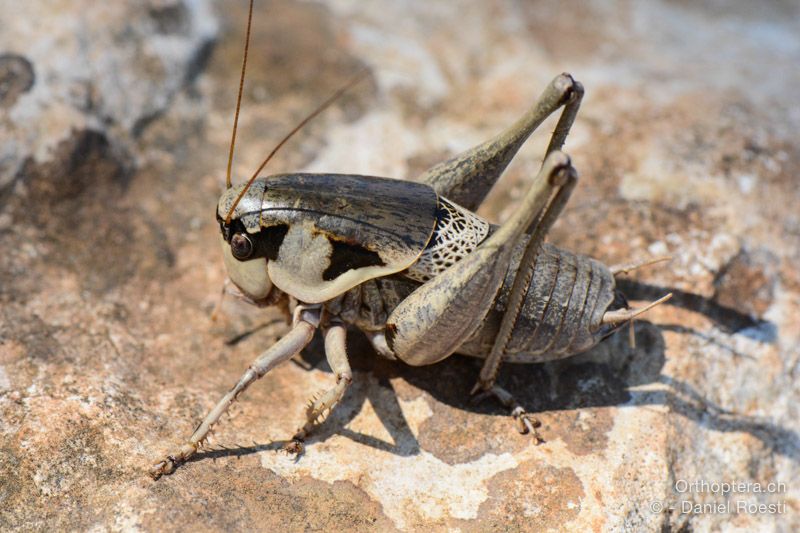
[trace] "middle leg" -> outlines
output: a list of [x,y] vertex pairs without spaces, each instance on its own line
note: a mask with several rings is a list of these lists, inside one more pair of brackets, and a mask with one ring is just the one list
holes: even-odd
[[346,351],[346,327],[341,323],[333,323],[325,332],[325,351],[327,360],[336,378],[336,384],[331,388],[325,391],[320,395],[310,400],[306,412],[306,423],[298,430],[284,449],[291,453],[302,454],[304,450],[304,441],[314,428],[320,425],[344,395],[345,391],[352,382],[352,373]]

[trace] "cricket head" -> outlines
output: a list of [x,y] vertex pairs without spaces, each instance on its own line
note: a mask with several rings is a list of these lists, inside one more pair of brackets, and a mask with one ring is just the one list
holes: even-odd
[[221,232],[221,242],[225,267],[229,278],[246,297],[256,302],[262,301],[267,298],[273,288],[268,272],[268,261],[274,252],[261,231],[260,220],[262,201],[266,187],[265,179],[254,180],[248,188],[246,184],[230,187],[223,193],[218,203],[216,216]]
[[[268,272],[267,261],[277,259],[277,250],[288,226],[265,228],[260,227],[262,202],[266,189],[266,178],[257,178],[269,161],[286,142],[309,122],[328,107],[350,88],[366,76],[366,68],[301,121],[277,144],[246,183],[233,187],[231,176],[239,113],[241,106],[253,9],[253,0],[250,4],[241,73],[226,173],[226,189],[219,201],[216,215],[221,229],[224,260],[229,277],[245,296],[257,303],[268,303],[274,286]],[[279,297],[280,290],[272,295]]]

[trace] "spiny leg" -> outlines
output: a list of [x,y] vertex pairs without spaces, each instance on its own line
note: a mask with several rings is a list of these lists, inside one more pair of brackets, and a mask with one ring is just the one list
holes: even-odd
[[486,391],[491,389],[494,384],[501,362],[515,325],[522,309],[534,269],[536,258],[541,250],[541,246],[548,232],[562,211],[577,183],[577,173],[574,168],[570,167],[563,175],[565,180],[537,222],[534,226],[514,280],[503,317],[491,351],[484,363],[478,381],[473,389],[473,394],[480,390]]
[[518,431],[522,434],[532,434],[537,444],[545,442],[538,433],[537,428],[541,426],[541,422],[531,414],[526,412],[522,406],[514,399],[513,395],[500,386],[494,384],[487,390],[482,392],[474,397],[474,402],[480,402],[490,396],[495,397],[504,406],[509,409],[511,415],[518,425]]
[[496,231],[469,255],[415,290],[396,307],[387,321],[386,338],[390,349],[398,358],[411,365],[431,364],[452,354],[478,327],[494,304],[495,297],[505,277],[514,247],[520,237],[539,215],[556,189],[561,185],[571,171],[570,160],[565,154],[557,151],[548,156],[517,211]]
[[[483,366],[478,381],[473,389],[473,394],[479,390],[487,391],[492,389],[504,354],[512,332],[522,308],[534,270],[535,261],[546,236],[561,213],[577,183],[577,173],[571,166],[565,174],[566,181],[561,186],[541,216],[534,220],[527,231],[531,235],[513,283],[504,315],[492,349]],[[582,85],[573,81],[572,89],[549,143],[546,155],[561,149],[577,114],[584,92]]]
[[491,351],[481,370],[479,378],[471,393],[484,392],[477,397],[482,399],[488,396],[494,396],[511,411],[511,415],[519,424],[518,428],[521,433],[533,433],[537,444],[543,442],[535,429],[540,423],[520,406],[509,392],[495,384],[496,377],[516,322],[522,309],[534,270],[535,262],[545,237],[562,211],[577,183],[577,174],[573,167],[569,167],[569,172],[565,173],[566,179],[533,228],[531,235],[522,258],[511,289],[503,318]]
[[[545,238],[552,226],[560,215],[577,183],[577,172],[571,167],[565,174],[566,179],[542,215],[533,221],[527,231],[530,237],[516,274],[503,318],[492,349],[482,368],[479,379],[472,392],[492,389],[504,354],[525,299],[534,271],[535,262]],[[547,155],[554,151],[560,150],[575,119],[584,93],[582,85],[576,81],[554,131],[547,149]]]
[[302,350],[311,340],[315,330],[319,323],[319,309],[305,309],[300,312],[292,330],[255,360],[231,390],[224,396],[204,419],[184,445],[151,468],[148,473],[155,479],[173,472],[175,468],[197,452],[213,426],[239,396],[243,392],[254,382],[279,364],[289,359]]
[[284,449],[288,452],[300,455],[304,450],[304,441],[314,428],[321,424],[325,418],[342,398],[347,388],[352,382],[352,374],[346,351],[346,327],[340,323],[334,323],[325,332],[325,351],[327,360],[336,377],[336,385],[318,396],[310,400],[306,412],[306,422],[303,427],[298,430]]
[[429,184],[440,194],[466,208],[474,211],[478,208],[494,184],[525,141],[544,120],[566,102],[568,105],[559,121],[548,148],[547,153],[560,149],[574,120],[581,97],[574,98],[575,93],[583,94],[583,87],[567,73],[558,76],[551,82],[530,110],[509,128],[497,136],[450,159],[431,168],[419,177],[417,181]]

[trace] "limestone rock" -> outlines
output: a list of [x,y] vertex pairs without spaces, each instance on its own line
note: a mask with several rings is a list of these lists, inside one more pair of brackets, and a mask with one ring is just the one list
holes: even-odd
[[26,161],[42,164],[58,156],[81,156],[80,149],[67,155],[57,152],[76,132],[93,131],[108,136],[113,144],[130,145],[149,123],[165,111],[178,92],[184,89],[202,69],[217,31],[217,23],[207,0],[151,0],[147,2],[115,2],[104,5],[89,1],[72,0],[55,5],[44,2],[3,2],[0,6],[3,31],[0,35],[0,107],[2,114],[0,169],[0,190],[7,188],[19,176]]
[[[377,358],[364,339],[354,335],[349,346],[355,383],[297,461],[276,451],[302,420],[306,399],[334,381],[318,343],[253,386],[218,427],[210,447],[175,473],[154,482],[145,475],[150,464],[183,439],[257,354],[287,330],[280,312],[227,301],[221,321],[209,321],[224,276],[213,211],[222,188],[246,17],[246,1],[209,4],[200,0],[101,3],[72,0],[61,2],[0,2],[0,384],[0,530],[275,530],[296,531],[789,530],[798,529],[800,316],[798,147],[800,60],[800,12],[792,3],[710,2],[588,3],[582,2],[257,2],[234,176],[242,181],[286,131],[363,66],[369,79],[292,140],[266,171],[329,171],[412,178],[428,166],[489,137],[520,116],[554,75],[568,70],[587,87],[584,105],[566,145],[582,180],[549,240],[614,265],[670,253],[674,260],[639,271],[619,284],[632,300],[647,300],[673,290],[674,299],[638,322],[633,349],[624,330],[584,355],[544,365],[503,367],[499,380],[542,420],[542,446],[515,432],[502,407],[468,401],[480,363],[457,356],[430,367],[413,368]],[[552,120],[524,148],[480,212],[495,222],[507,218],[540,163]]]

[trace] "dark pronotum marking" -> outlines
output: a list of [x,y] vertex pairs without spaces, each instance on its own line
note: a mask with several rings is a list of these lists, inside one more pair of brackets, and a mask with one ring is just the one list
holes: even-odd
[[322,276],[323,280],[328,281],[335,279],[340,275],[350,270],[371,266],[385,266],[384,262],[376,252],[367,249],[357,244],[351,244],[328,238],[332,246],[332,251],[328,268],[324,271]]
[[265,257],[271,260],[277,260],[279,251],[286,234],[290,228],[287,224],[281,224],[265,228],[251,237],[256,248],[254,253],[261,257]]

